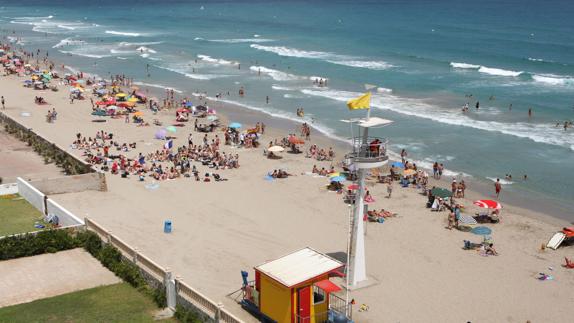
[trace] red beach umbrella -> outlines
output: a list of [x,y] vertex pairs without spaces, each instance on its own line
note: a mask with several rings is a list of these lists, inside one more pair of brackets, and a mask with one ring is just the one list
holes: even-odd
[[290,142],[288,143],[295,144],[304,144],[305,142],[304,140],[295,136],[290,136],[292,137],[289,137],[288,141]]
[[482,208],[495,209],[501,209],[502,207],[502,206],[499,202],[492,200],[476,200],[478,201],[474,201],[473,204],[478,206]]
[[355,190],[359,189],[359,185],[357,184],[352,184],[347,187],[349,190]]

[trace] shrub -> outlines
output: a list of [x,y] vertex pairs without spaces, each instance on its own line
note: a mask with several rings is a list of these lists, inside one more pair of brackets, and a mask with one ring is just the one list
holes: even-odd
[[185,323],[201,323],[202,321],[196,311],[192,310],[191,310],[180,305],[176,305],[176,310],[174,314],[174,317],[179,321]]
[[82,241],[75,236],[70,234],[65,230],[48,230],[34,234],[30,234],[8,237],[0,240],[0,260],[5,260],[29,256],[37,255],[49,252],[50,253],[76,248],[82,246]]
[[158,307],[163,308],[167,307],[167,297],[166,295],[165,288],[157,288],[153,289],[152,297],[155,303],[156,303]]

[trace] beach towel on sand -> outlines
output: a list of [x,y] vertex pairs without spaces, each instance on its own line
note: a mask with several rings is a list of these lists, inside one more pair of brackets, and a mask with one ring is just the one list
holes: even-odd
[[476,225],[477,223],[477,222],[473,217],[469,215],[461,214],[458,221],[459,225]]

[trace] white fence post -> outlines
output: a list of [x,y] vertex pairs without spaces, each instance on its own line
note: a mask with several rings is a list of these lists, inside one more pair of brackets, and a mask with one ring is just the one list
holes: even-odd
[[107,242],[108,244],[112,244],[111,238],[112,236],[112,232],[113,231],[109,230],[107,232],[106,239],[107,237]]
[[134,264],[137,264],[138,260],[138,254],[139,252],[137,248],[133,248],[133,255],[132,260]]
[[221,318],[221,309],[223,308],[223,304],[220,302],[219,301],[216,305],[215,320],[216,323],[219,323]]
[[172,277],[172,273],[170,269],[166,268],[165,272],[164,283],[166,290],[167,307],[173,310],[175,310],[176,306],[176,293],[175,282]]

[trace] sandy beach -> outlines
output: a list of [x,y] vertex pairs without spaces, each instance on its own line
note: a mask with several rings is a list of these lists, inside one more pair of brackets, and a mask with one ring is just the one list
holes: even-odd
[[[107,173],[108,192],[87,192],[57,195],[53,198],[79,216],[90,217],[160,264],[171,269],[188,283],[215,300],[220,301],[245,321],[256,321],[226,295],[241,288],[241,270],[250,270],[257,265],[306,246],[329,254],[340,255],[346,252],[349,219],[348,208],[341,195],[327,190],[328,178],[309,174],[313,166],[329,168],[338,164],[344,154],[345,145],[313,133],[311,143],[322,148],[334,147],[336,154],[335,161],[317,161],[300,154],[281,153],[282,159],[270,160],[263,155],[263,148],[249,149],[222,146],[222,151],[239,155],[240,168],[219,171],[229,181],[203,183],[189,178],[161,181],[157,189],[146,189],[152,178],[140,183],[134,175],[127,179]],[[566,246],[555,250],[539,250],[555,232],[570,224],[562,220],[505,204],[499,224],[489,224],[499,256],[482,256],[476,251],[463,250],[463,240],[481,242],[481,236],[446,228],[448,212],[432,212],[425,207],[426,198],[413,188],[402,188],[396,184],[391,198],[386,198],[386,186],[369,179],[368,187],[375,200],[370,209],[387,209],[399,215],[382,223],[368,223],[366,238],[367,272],[375,285],[351,292],[357,304],[367,304],[370,310],[352,314],[355,322],[569,322],[574,314],[574,270],[562,267],[565,257],[574,258],[574,247]],[[114,134],[114,141],[138,143],[136,148],[125,154],[131,158],[160,149],[166,141],[154,139],[157,126],[139,127],[122,119],[106,118],[106,122],[92,122],[90,100],[69,102],[67,86],[59,86],[59,92],[39,91],[22,87],[23,77],[0,77],[0,88],[7,101],[4,113],[63,147],[70,147],[78,132],[93,137],[101,130]],[[295,123],[275,120],[266,115],[231,106],[222,107],[217,110],[228,115],[221,120],[242,122],[246,128],[262,121],[268,126],[260,141],[265,146],[271,141],[299,131]],[[204,134],[193,132],[193,119],[175,133],[174,148],[186,144],[189,133],[199,142]],[[156,117],[167,126],[175,120],[175,111],[162,111],[154,116],[142,105],[146,122]],[[473,214],[479,211],[471,202],[484,196],[468,190],[465,199],[457,199],[466,206],[465,214]],[[265,180],[266,174],[280,167],[294,175],[284,179]],[[56,107],[59,116],[54,123],[46,123],[47,110]],[[171,234],[163,234],[163,221],[170,218],[174,228]],[[536,278],[540,272],[552,275],[554,280],[541,281]],[[36,105],[33,98],[42,95],[50,105]],[[198,164],[199,173],[212,171]],[[69,148],[70,153],[82,156],[80,151]],[[449,187],[444,181],[438,185]]]

